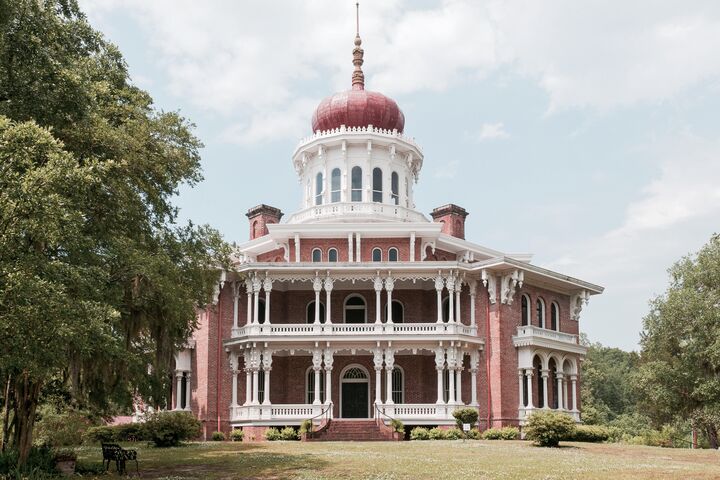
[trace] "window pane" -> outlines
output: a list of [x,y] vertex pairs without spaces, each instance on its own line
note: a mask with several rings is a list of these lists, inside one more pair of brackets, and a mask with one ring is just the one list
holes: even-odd
[[383,202],[382,172],[381,168],[373,168],[373,202]]
[[331,176],[331,202],[339,202],[341,197],[340,192],[341,194],[341,173],[340,169],[336,168],[337,169],[333,169]]
[[312,262],[321,262],[322,260],[322,254],[321,250],[317,249],[314,249],[312,253]]
[[391,179],[391,187],[392,199],[395,205],[399,205],[399,176],[396,172],[392,172]]
[[399,404],[403,403],[403,384],[402,371],[397,367],[393,369],[392,376],[392,399],[394,403]]
[[351,201],[356,202],[362,201],[362,171],[361,167],[352,167],[351,174]]
[[259,299],[258,306],[258,322],[262,325],[265,321],[265,302],[263,299]]
[[380,262],[382,259],[382,253],[380,249],[379,248],[375,248],[372,252],[372,261],[376,262]]
[[330,249],[328,253],[328,260],[331,262],[337,262],[338,260],[338,252],[337,250],[333,248],[334,249]]
[[389,249],[388,260],[392,262],[396,262],[398,259],[398,253],[397,249],[393,248]]
[[315,205],[321,205],[322,203],[323,180],[323,178],[322,173],[318,173],[316,176],[315,189]]
[[528,322],[529,316],[529,307],[527,297],[524,295],[522,295],[521,300],[521,325],[526,326],[530,323]]
[[544,328],[545,324],[544,317],[544,306],[542,300],[538,299],[536,305],[537,316],[538,322],[539,327]]

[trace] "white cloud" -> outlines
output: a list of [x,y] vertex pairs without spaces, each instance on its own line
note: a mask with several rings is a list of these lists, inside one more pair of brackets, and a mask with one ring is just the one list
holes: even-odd
[[477,136],[478,141],[485,141],[492,140],[509,138],[510,135],[506,132],[503,122],[496,123],[483,123]]

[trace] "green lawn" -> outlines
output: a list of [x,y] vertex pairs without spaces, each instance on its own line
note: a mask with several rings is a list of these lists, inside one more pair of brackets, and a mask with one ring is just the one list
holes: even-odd
[[[139,455],[142,478],[193,479],[237,479],[246,478],[269,479],[478,479],[667,479],[671,478],[694,479],[720,479],[720,452],[707,450],[670,449],[612,444],[567,443],[561,448],[552,449],[533,447],[529,442],[513,441],[418,441],[394,443],[325,442],[321,443],[273,442],[260,444],[224,443],[195,443],[179,448],[159,449],[135,445]],[[88,447],[80,451],[80,462],[100,464],[101,449]],[[134,463],[128,469],[134,474]]]

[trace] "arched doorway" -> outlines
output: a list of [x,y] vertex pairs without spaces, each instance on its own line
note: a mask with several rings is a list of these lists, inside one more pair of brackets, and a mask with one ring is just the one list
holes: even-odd
[[370,401],[369,376],[367,370],[363,367],[359,365],[350,365],[343,370],[341,374],[340,418],[370,418]]

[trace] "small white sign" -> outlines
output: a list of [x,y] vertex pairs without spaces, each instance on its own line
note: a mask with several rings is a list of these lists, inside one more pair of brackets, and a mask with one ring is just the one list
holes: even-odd
[[471,430],[471,424],[467,423],[464,423],[463,426],[463,431],[467,432]]

